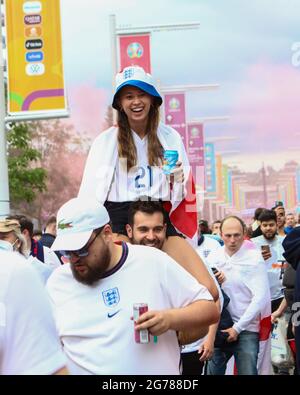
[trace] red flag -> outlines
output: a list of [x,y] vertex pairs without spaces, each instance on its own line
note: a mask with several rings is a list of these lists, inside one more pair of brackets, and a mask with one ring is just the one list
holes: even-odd
[[177,206],[165,205],[165,209],[170,212],[170,219],[172,223],[176,228],[180,232],[192,240],[197,234],[197,227],[198,229],[197,220],[197,215],[196,194],[194,182],[191,171],[186,186],[187,194],[183,199]]

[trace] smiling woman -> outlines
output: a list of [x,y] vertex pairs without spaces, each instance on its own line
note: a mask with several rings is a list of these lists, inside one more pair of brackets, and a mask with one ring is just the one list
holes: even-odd
[[[156,200],[164,202],[164,207],[178,207],[185,197],[190,171],[190,167],[186,152],[180,136],[174,129],[160,123],[159,107],[162,103],[162,99],[155,86],[153,77],[138,66],[132,66],[126,68],[116,76],[116,89],[112,104],[117,111],[118,126],[109,129],[98,136],[92,145],[87,161],[78,197],[94,197],[105,206],[109,214],[116,240],[129,241],[126,230],[126,226],[128,222],[128,210],[131,202],[138,200],[143,196],[150,200]],[[198,255],[181,234],[191,237],[188,227],[176,228],[169,217],[170,208],[166,211],[167,221],[167,238],[163,246],[164,250],[209,289],[213,296],[217,299],[218,295],[217,288]],[[164,150],[176,150],[179,158],[170,176],[165,174],[162,169]],[[191,213],[186,210],[181,213],[182,224],[191,223]],[[198,226],[195,221],[195,233]]]

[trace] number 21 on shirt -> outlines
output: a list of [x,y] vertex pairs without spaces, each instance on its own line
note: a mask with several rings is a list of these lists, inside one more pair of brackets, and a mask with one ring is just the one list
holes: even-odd
[[[153,183],[153,173],[151,168],[152,167],[148,165],[147,167],[139,167],[137,171],[137,175],[135,178],[135,188],[139,189],[148,187],[146,188],[152,187]],[[148,186],[143,183],[147,181],[147,177],[148,175],[149,184]]]

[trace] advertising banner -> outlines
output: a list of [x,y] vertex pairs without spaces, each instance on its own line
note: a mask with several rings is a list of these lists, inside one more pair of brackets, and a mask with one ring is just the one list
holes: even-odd
[[225,164],[223,164],[222,167],[222,184],[223,196],[223,200],[227,203],[229,202],[228,195],[228,166]]
[[298,206],[300,202],[300,167],[298,167],[296,171],[296,185],[297,201]]
[[5,18],[7,46],[8,80],[8,112],[11,117],[16,119],[20,116],[31,118],[38,114],[45,113],[45,117],[59,117],[68,115],[66,99],[63,69],[60,14],[60,0],[43,0],[35,1],[13,0],[5,0]]
[[205,182],[204,165],[204,145],[203,124],[199,123],[191,123],[187,125],[187,152],[190,164],[193,177],[195,181],[196,186],[197,198],[197,205],[198,211],[202,211],[204,203]]
[[165,122],[168,126],[169,125],[174,128],[180,134],[184,144],[187,151],[188,147],[187,140],[186,120],[185,97],[185,93],[172,93],[168,94],[165,94],[164,97]]
[[290,209],[292,209],[297,205],[296,200],[296,181],[295,177],[291,177],[291,178],[288,183],[287,188],[287,207]]
[[215,148],[213,143],[205,143],[205,189],[207,193],[216,193],[216,167],[215,152]]
[[141,66],[147,72],[151,74],[150,46],[150,34],[132,34],[130,35],[119,35],[119,41],[118,39],[119,47],[119,67],[121,71],[126,67],[134,65]]
[[232,206],[233,202],[233,184],[232,171],[228,169],[228,173],[227,171],[228,177],[228,201]]
[[216,170],[217,188],[217,196],[218,200],[223,201],[225,200],[224,192],[223,187],[223,178],[222,159],[221,155],[217,154],[216,156],[215,154],[216,160]]
[[187,151],[189,160],[191,167],[193,176],[197,186],[202,188],[200,189],[204,189],[204,143],[203,128],[203,124],[199,123],[192,123],[187,125],[187,129],[188,147]]
[[238,181],[234,178],[232,178],[232,182],[233,196],[233,200],[232,204],[235,209],[238,210],[240,209],[239,194],[239,190]]

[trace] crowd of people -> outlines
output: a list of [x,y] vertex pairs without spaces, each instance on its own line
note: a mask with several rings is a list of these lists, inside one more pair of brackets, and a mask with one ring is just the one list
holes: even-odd
[[[130,66],[118,74],[112,105],[117,114],[117,125],[101,133],[91,145],[78,195],[65,203],[48,219],[43,232],[35,232],[32,220],[23,215],[9,215],[0,222],[0,374],[39,374],[152,375],[220,375],[236,373],[240,375],[277,374],[297,374],[299,366],[300,335],[293,304],[300,301],[299,288],[300,231],[291,212],[286,215],[282,202],[277,202],[272,209],[258,208],[255,212],[252,225],[247,226],[239,216],[231,215],[209,224],[205,219],[198,220],[193,200],[189,194],[193,182],[187,155],[180,136],[175,130],[159,122],[159,108],[163,102],[151,76],[140,67]],[[271,357],[271,329],[283,315],[288,325],[287,336],[295,361],[293,365],[275,365]],[[165,150],[177,151],[178,159],[171,173],[163,172]],[[141,313],[136,315],[139,306],[143,306]]]

